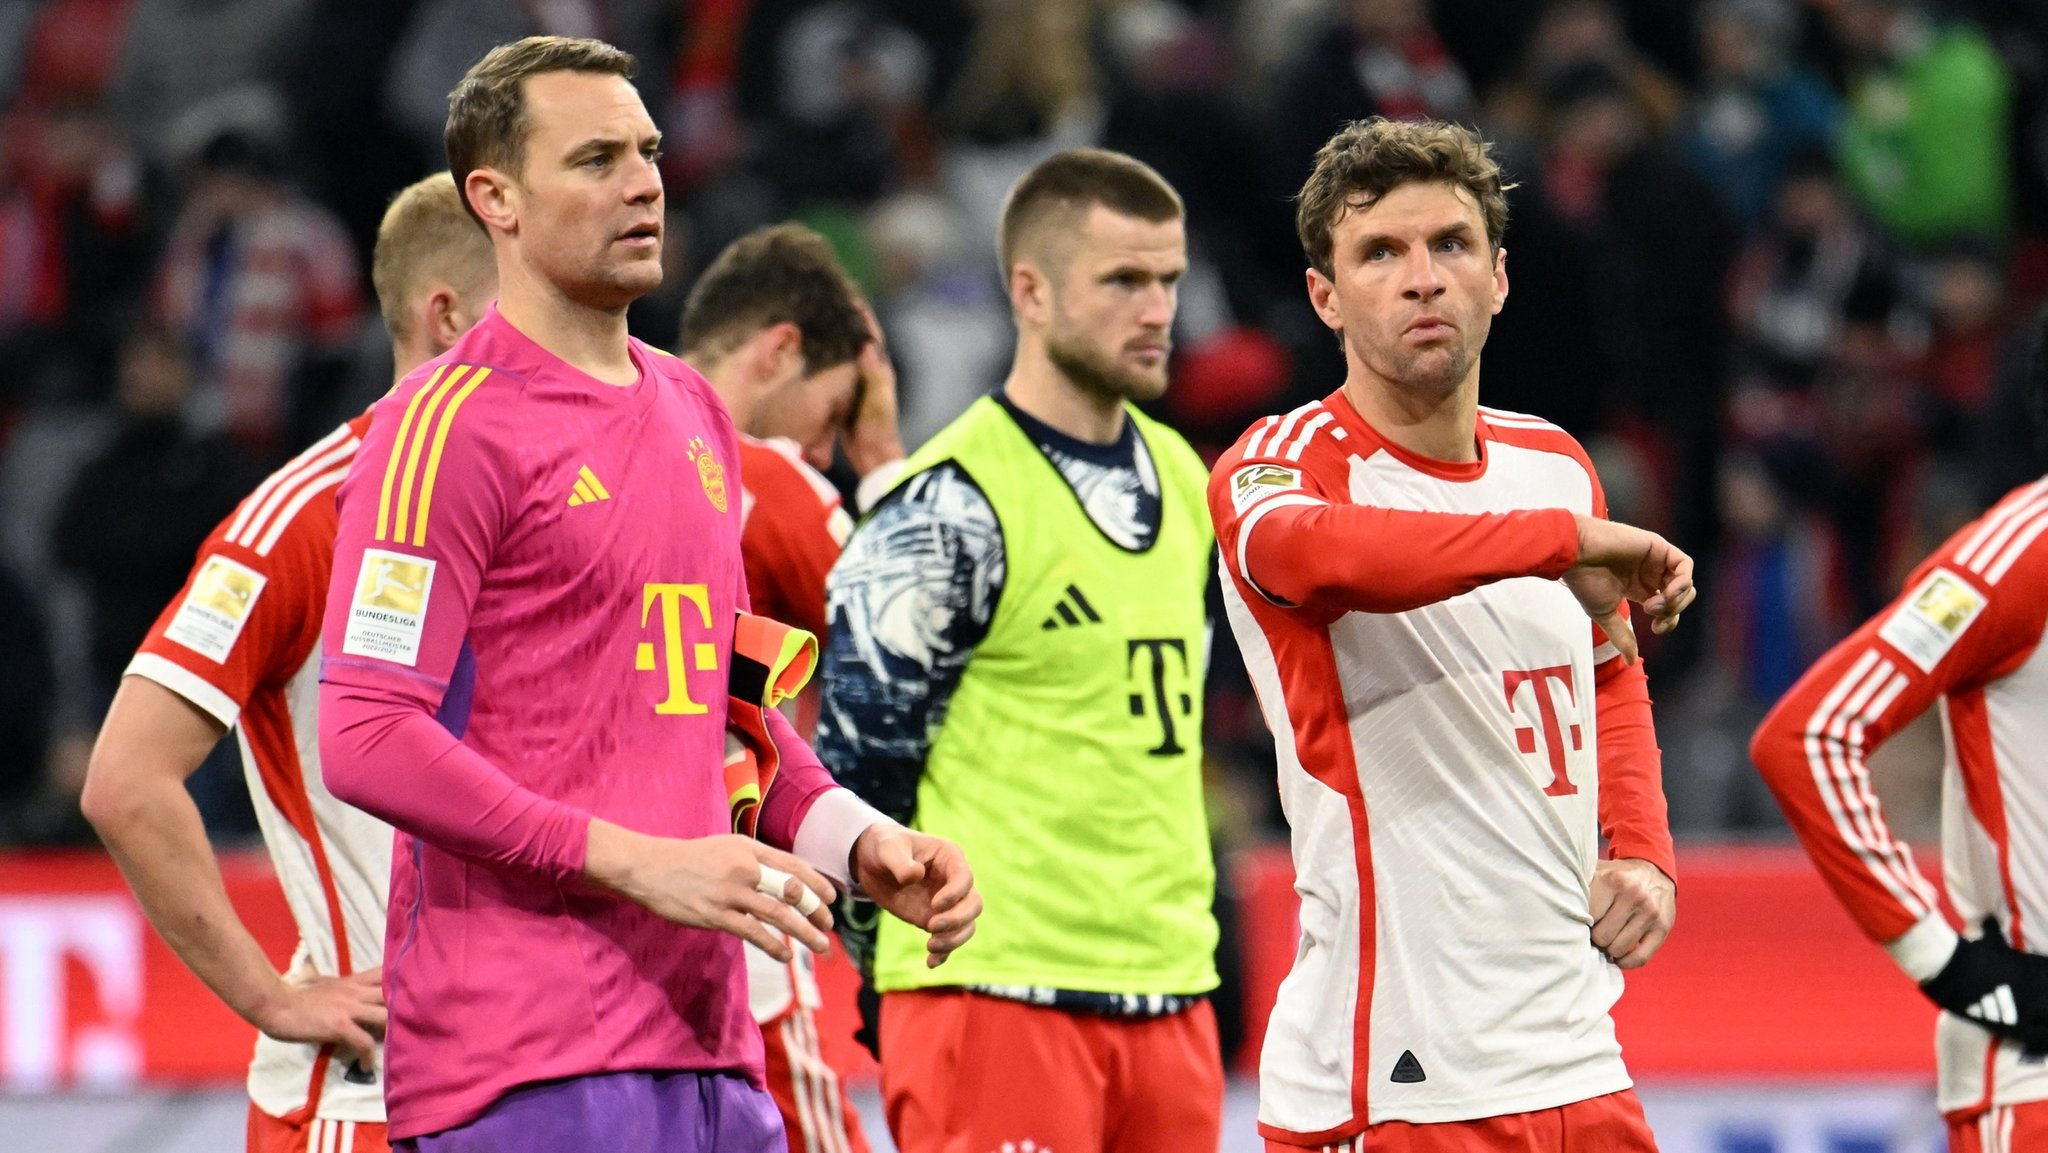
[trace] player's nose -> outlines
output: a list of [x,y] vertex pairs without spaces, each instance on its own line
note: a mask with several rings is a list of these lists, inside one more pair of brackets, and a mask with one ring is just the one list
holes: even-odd
[[642,157],[630,171],[625,191],[628,203],[636,205],[646,204],[659,200],[664,192],[658,161]]

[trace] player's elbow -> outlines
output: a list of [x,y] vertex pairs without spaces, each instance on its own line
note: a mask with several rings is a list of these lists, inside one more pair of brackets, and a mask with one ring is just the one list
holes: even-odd
[[1804,761],[1797,753],[1810,737],[1803,727],[1774,711],[1755,730],[1749,743],[1750,760],[1764,780],[1776,791],[1779,784]]
[[104,842],[117,842],[146,818],[149,806],[147,789],[128,779],[122,759],[111,743],[103,737],[95,746],[88,762],[87,774],[79,798],[80,812]]

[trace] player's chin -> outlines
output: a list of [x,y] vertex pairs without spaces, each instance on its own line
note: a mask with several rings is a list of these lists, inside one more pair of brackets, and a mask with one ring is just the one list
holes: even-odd
[[1128,399],[1137,403],[1147,403],[1159,399],[1167,391],[1169,380],[1163,359],[1155,365],[1130,368],[1122,374],[1122,390]]

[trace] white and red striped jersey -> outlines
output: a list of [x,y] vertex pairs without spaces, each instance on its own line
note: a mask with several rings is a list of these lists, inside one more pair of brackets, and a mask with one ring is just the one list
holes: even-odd
[[[1928,979],[1945,962],[1952,933],[1935,891],[1886,824],[1866,767],[1867,754],[1932,705],[1939,705],[1946,741],[1943,798],[1943,879],[1950,905],[1967,926],[1995,916],[2011,944],[2048,953],[2048,657],[2041,652],[2048,595],[2048,479],[2014,490],[1983,517],[1956,533],[1914,571],[1902,596],[1817,662],[1775,707],[1754,736],[1752,756],[1808,852],[1863,931],[1888,947],[1916,981]],[[1952,1014],[1943,1014],[1936,1029],[1941,1110],[1968,1113],[2048,1098],[2048,1064],[2022,1059],[2021,1049]]]
[[[336,532],[335,491],[347,472],[370,418],[366,414],[332,432],[266,479],[207,539],[183,591],[164,611],[126,670],[169,688],[235,731],[259,824],[301,937],[292,964],[325,975],[345,975],[381,964],[392,839],[390,827],[330,796],[321,777],[316,719],[321,625]],[[281,1118],[312,1108],[312,1116],[341,1123],[385,1120],[381,1079],[359,1084],[347,1079],[345,1068],[320,1047],[259,1037],[247,1084],[256,1107]]]
[[1260,1132],[1273,1141],[1310,1146],[1342,1141],[1381,1121],[1447,1122],[1550,1108],[1629,1087],[1608,1011],[1622,990],[1621,972],[1590,943],[1589,890],[1604,831],[1616,856],[1641,858],[1674,872],[1641,666],[1625,666],[1558,579],[1577,558],[1576,514],[1604,515],[1604,498],[1590,461],[1569,434],[1537,418],[1482,409],[1476,425],[1480,460],[1467,464],[1421,459],[1378,436],[1341,393],[1255,425],[1217,464],[1209,492],[1223,558],[1225,607],[1275,742],[1300,898],[1301,943],[1270,1020],[1261,1062]]

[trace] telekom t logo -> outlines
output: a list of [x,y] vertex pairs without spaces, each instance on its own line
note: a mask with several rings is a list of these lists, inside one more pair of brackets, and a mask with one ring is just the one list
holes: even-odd
[[[68,1077],[88,1086],[113,1088],[131,1085],[142,1072],[142,1042],[136,1031],[144,999],[143,943],[140,917],[126,897],[83,895],[0,899],[0,1089],[35,1092],[53,1090]],[[90,978],[102,1013],[98,1024],[84,1025],[72,1021],[66,969],[81,965]]]
[[643,672],[664,671],[667,680],[668,696],[656,705],[658,715],[702,715],[709,709],[689,696],[688,675],[691,671],[714,671],[718,668],[717,645],[703,641],[694,643],[685,659],[683,602],[696,606],[695,615],[707,630],[712,624],[707,585],[699,584],[650,583],[644,586],[642,628],[650,628],[650,619],[658,609],[661,649],[651,642],[641,642],[636,649],[636,669]]
[[1563,685],[1569,715],[1578,715],[1571,665],[1528,670],[1507,670],[1503,676],[1509,715],[1529,715],[1517,705],[1519,691],[1526,685],[1535,705],[1537,725],[1517,725],[1515,732],[1518,750],[1527,756],[1538,751],[1538,724],[1541,731],[1541,741],[1552,772],[1552,781],[1542,790],[1549,796],[1569,796],[1579,792],[1568,776],[1564,741],[1568,731],[1571,751],[1580,751],[1584,746],[1582,725],[1571,723],[1566,731],[1561,731],[1557,705],[1552,684]]

